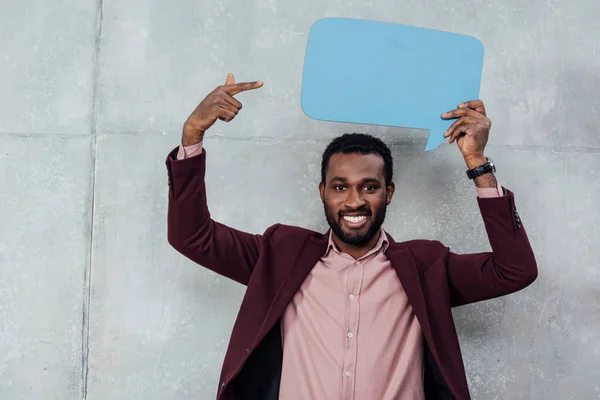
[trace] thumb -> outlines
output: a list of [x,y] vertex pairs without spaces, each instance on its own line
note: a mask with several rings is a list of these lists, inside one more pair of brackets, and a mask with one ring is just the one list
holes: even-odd
[[228,73],[226,83],[226,85],[230,85],[235,83],[235,81],[234,76],[230,73]]

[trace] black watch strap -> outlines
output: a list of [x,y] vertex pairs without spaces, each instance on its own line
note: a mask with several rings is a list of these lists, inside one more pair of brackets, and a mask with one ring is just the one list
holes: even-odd
[[486,163],[482,165],[466,171],[467,176],[470,180],[475,178],[491,172],[496,172],[496,168],[492,160],[488,157],[486,157],[487,162]]

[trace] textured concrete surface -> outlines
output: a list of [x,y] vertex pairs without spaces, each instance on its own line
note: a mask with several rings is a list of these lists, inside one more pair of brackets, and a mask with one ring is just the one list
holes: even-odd
[[364,131],[383,137],[393,148],[397,190],[384,227],[397,239],[430,238],[440,240],[458,252],[489,250],[476,203],[474,187],[464,176],[464,164],[454,144],[424,154],[426,131],[316,122],[303,116],[300,106],[301,68],[308,31],[315,19],[332,16],[355,17],[410,24],[477,36],[487,47],[481,94],[493,123],[487,154],[498,164],[497,178],[516,194],[517,205],[538,259],[540,274],[535,284],[515,295],[457,309],[455,314],[472,394],[475,399],[600,399],[600,217],[599,141],[600,107],[600,3],[593,0],[556,1],[455,2],[450,0],[286,2],[274,0],[190,1],[34,0],[1,4],[0,45],[4,50],[0,71],[0,387],[0,399],[124,399],[214,399],[220,366],[244,288],[188,262],[166,243],[166,154],[178,144],[181,124],[199,101],[231,72],[240,80],[265,80],[263,89],[238,96],[245,108],[231,124],[218,123],[207,137],[209,204],[214,218],[239,229],[258,233],[276,221],[324,231],[326,226],[317,188],[321,152],[331,138],[346,131]]
[[38,134],[89,134],[92,115],[95,46],[97,7],[96,0],[28,0],[24,1],[3,1],[0,5],[0,47],[2,55],[0,61],[0,133]]
[[91,169],[91,136],[61,137],[18,137],[2,135],[0,139],[0,222],[0,373],[0,399],[12,400],[46,399],[51,400],[73,400],[82,398],[82,343],[85,335],[82,312],[84,300],[84,274],[89,265],[91,217],[90,203],[92,192],[90,183]]

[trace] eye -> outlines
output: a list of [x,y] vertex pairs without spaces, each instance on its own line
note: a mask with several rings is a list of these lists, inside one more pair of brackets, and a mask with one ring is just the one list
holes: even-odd
[[345,189],[346,188],[342,185],[335,185],[334,188],[334,190],[339,191],[341,191]]
[[373,185],[366,185],[365,187],[364,185],[364,190],[369,191],[373,191],[377,189],[377,186]]

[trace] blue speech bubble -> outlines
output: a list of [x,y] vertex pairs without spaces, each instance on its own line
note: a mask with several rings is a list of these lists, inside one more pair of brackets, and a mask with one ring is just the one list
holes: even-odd
[[454,121],[441,119],[441,113],[458,108],[458,104],[465,101],[478,99],[483,65],[484,48],[481,42],[474,37],[418,27],[382,22],[344,18],[323,18],[314,23],[309,32],[302,80],[301,103],[304,113],[311,118],[318,120],[387,126],[430,129],[425,151],[433,150],[445,141],[443,134]]

